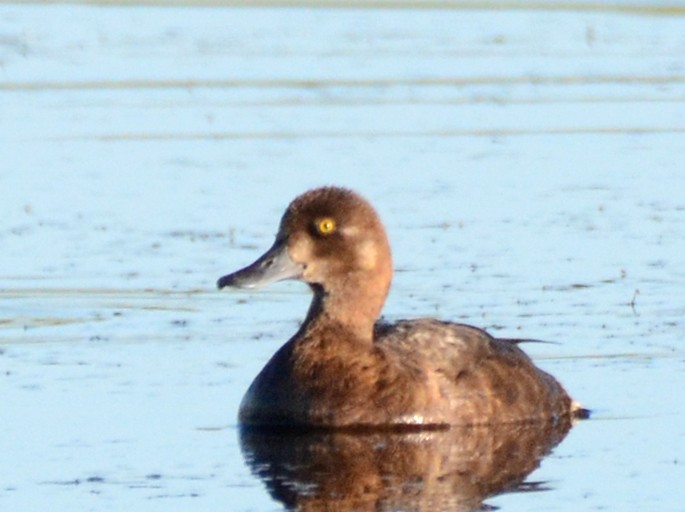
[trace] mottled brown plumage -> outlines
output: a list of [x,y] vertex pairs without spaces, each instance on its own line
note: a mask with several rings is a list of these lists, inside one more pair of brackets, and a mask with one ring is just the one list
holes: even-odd
[[252,425],[327,427],[377,427],[493,424],[557,418],[573,415],[574,404],[556,379],[536,367],[525,353],[513,341],[497,339],[475,327],[429,319],[405,320],[392,324],[376,324],[390,285],[393,270],[390,249],[382,222],[368,202],[349,190],[330,187],[309,191],[293,201],[284,214],[273,248],[253,264],[219,280],[219,286],[252,287],[276,280],[294,278],[308,282],[315,295],[302,327],[272,358],[251,385],[240,407],[240,422]]

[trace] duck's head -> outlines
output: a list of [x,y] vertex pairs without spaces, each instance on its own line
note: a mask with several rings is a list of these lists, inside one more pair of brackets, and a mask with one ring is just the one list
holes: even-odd
[[385,230],[376,212],[366,200],[350,190],[334,187],[325,187],[311,190],[297,197],[288,207],[282,218],[275,242],[267,252],[249,266],[218,279],[218,287],[254,288],[285,279],[296,279],[308,283],[314,291],[320,306],[330,315],[342,321],[361,322],[361,316],[377,318],[388,291],[392,275],[391,254]]

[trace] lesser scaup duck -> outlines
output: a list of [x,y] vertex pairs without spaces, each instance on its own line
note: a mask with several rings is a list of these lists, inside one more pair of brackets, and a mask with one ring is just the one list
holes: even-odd
[[305,192],[291,203],[282,218],[274,245],[250,266],[218,279],[218,287],[252,288],[279,280],[294,279],[306,282],[315,294],[304,323],[293,337],[279,349],[251,384],[240,406],[239,419],[243,425],[302,427],[418,427],[487,424],[556,419],[575,415],[579,409],[555,378],[536,367],[528,356],[511,340],[497,339],[477,327],[431,319],[403,320],[393,324],[376,323],[392,279],[392,258],[385,229],[373,207],[359,195],[344,188],[324,187]]

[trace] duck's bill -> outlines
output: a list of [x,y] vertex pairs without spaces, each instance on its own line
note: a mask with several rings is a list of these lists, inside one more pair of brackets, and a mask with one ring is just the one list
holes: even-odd
[[288,254],[286,244],[278,239],[268,251],[252,264],[238,271],[222,277],[218,280],[217,285],[219,289],[227,287],[242,288],[255,288],[263,286],[273,282],[288,279],[296,279],[301,277],[304,267],[300,264],[293,261]]

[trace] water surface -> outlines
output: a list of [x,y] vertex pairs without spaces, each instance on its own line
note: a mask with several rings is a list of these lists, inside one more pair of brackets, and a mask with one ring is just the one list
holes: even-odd
[[528,344],[525,349],[595,415],[575,427],[513,491],[484,500],[504,510],[682,509],[685,474],[685,348],[685,240],[685,24],[680,3],[649,2],[644,9],[584,7],[559,9],[557,4],[416,9],[398,4],[383,9],[217,6],[99,6],[2,4],[0,10],[0,184],[2,195],[0,250],[0,507],[9,510],[167,510],[279,510],[281,506],[245,455],[234,417],[243,392],[268,358],[298,326],[310,298],[304,285],[283,282],[259,293],[217,293],[215,279],[249,262],[270,245],[282,210],[297,193],[320,184],[355,187],[376,205],[388,228],[397,271],[385,314],[390,319],[427,315],[471,323],[503,336],[540,338],[557,344]]

